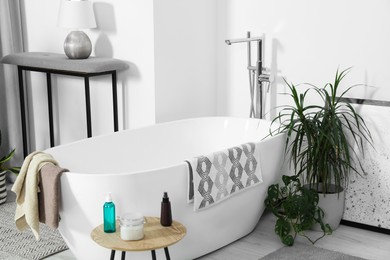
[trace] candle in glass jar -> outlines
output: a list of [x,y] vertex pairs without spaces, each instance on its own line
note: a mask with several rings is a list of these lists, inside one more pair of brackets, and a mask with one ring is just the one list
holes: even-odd
[[120,236],[122,240],[139,240],[143,238],[144,236],[144,218],[141,214],[137,213],[127,213],[121,217],[120,220]]
[[121,226],[120,229],[120,235],[122,240],[139,240],[143,238],[144,237],[143,226],[143,225],[141,226]]

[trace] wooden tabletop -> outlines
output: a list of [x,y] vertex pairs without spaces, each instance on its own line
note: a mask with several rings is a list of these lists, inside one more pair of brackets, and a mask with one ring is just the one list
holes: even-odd
[[144,238],[136,241],[125,241],[120,238],[120,228],[117,221],[116,233],[105,233],[103,229],[103,224],[98,226],[91,232],[91,236],[94,241],[101,246],[109,249],[123,251],[142,251],[153,250],[167,247],[181,240],[186,235],[186,228],[180,223],[176,221],[173,221],[171,226],[165,227],[160,224],[160,218],[154,217],[146,217],[146,222],[144,225]]

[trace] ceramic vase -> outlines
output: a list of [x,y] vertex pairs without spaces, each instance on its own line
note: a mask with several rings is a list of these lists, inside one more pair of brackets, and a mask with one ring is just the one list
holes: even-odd
[[[333,231],[337,229],[339,225],[342,218],[344,212],[345,198],[345,191],[344,188],[341,192],[337,193],[338,192],[332,193],[323,193],[319,192],[319,201],[318,206],[324,211],[324,215],[323,224],[329,224]],[[312,230],[321,231],[321,228],[319,224],[315,224]]]

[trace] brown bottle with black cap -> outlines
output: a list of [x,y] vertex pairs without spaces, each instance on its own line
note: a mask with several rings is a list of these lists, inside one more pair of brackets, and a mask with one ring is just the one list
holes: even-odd
[[171,226],[172,222],[172,217],[171,206],[167,192],[164,192],[164,193],[161,204],[161,211],[160,222],[162,226]]

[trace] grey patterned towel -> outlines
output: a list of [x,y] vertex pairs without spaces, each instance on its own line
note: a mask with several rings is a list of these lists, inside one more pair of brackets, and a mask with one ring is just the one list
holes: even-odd
[[187,161],[189,168],[188,196],[187,203],[194,202],[194,212],[214,205],[230,197],[231,196],[263,182],[261,172],[261,168],[259,162],[260,157],[259,148],[259,143],[247,143],[207,155],[197,157]]

